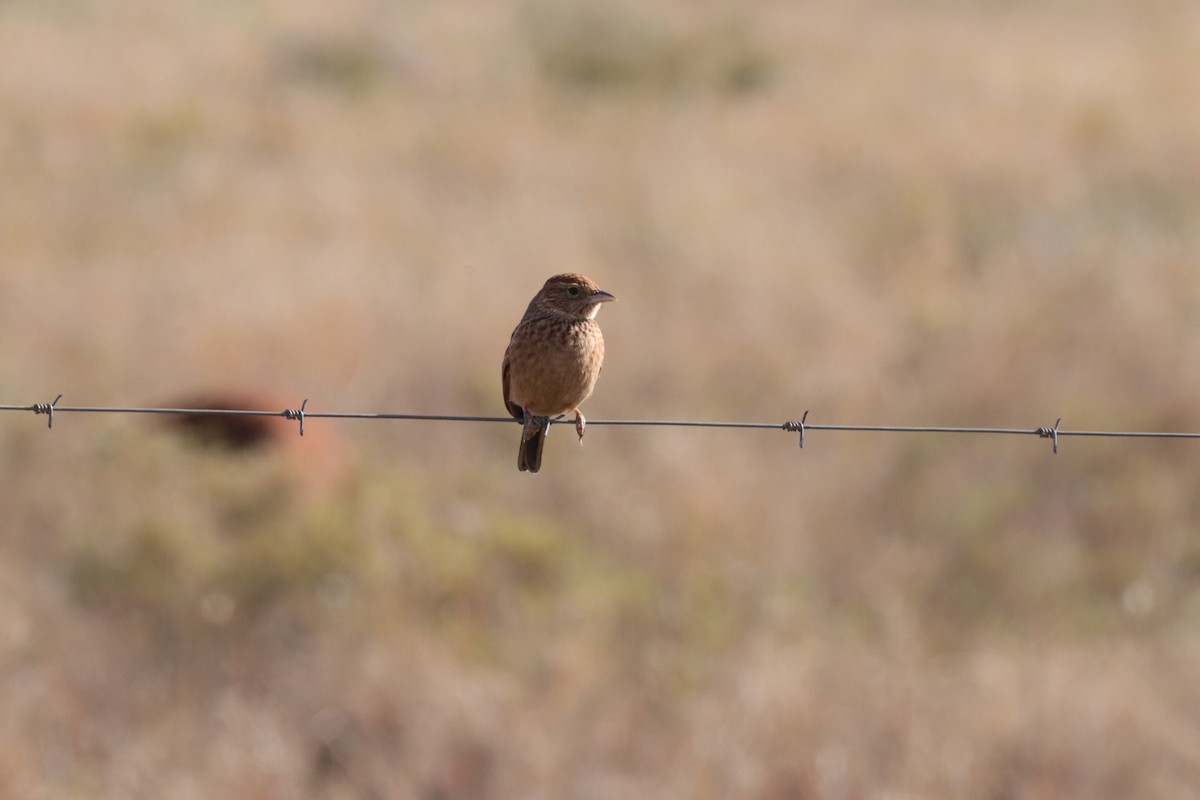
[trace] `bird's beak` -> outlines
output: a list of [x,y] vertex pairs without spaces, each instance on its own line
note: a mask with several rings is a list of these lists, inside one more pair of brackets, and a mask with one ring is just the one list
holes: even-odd
[[603,290],[598,290],[588,298],[588,304],[597,304],[616,300],[615,296],[608,292]]

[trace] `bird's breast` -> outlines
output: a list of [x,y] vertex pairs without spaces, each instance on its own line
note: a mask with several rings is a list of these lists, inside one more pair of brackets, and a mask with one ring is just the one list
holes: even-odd
[[532,414],[543,416],[555,416],[575,408],[591,393],[602,364],[604,352],[603,338],[598,325],[590,320],[553,319],[527,320],[515,330],[507,353],[510,375],[509,399]]

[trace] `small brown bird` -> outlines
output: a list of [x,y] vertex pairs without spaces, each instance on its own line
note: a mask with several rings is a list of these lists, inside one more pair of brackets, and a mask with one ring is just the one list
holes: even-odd
[[530,303],[511,337],[502,365],[502,381],[504,402],[512,416],[524,423],[517,462],[520,471],[539,472],[544,441],[551,419],[568,412],[574,412],[577,433],[581,444],[587,419],[577,408],[592,392],[602,366],[604,343],[600,328],[595,319],[601,303],[616,300],[613,295],[600,289],[590,278],[576,274],[563,274],[550,277]]

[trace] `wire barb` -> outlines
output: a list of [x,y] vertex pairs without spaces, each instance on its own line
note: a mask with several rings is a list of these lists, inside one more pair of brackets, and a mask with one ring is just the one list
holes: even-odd
[[308,401],[307,397],[302,403],[299,409],[286,409],[279,414],[288,420],[299,420],[299,434],[302,438],[304,434],[305,409]]
[[799,432],[799,446],[802,450],[804,446],[804,438],[806,427],[806,422],[809,411],[807,408],[799,421],[785,421],[781,427],[784,431],[791,432]]
[[53,418],[53,414],[56,405],[63,396],[60,392],[52,402],[48,403],[36,403],[27,408],[37,415],[48,415],[48,429],[52,429]]
[[1039,437],[1052,439],[1052,453],[1057,454],[1058,450],[1059,434],[1059,430],[1062,419],[1060,417],[1052,428],[1041,427],[1037,428],[1035,432]]

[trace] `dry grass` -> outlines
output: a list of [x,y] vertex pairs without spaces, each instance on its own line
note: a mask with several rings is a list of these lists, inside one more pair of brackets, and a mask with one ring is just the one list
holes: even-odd
[[[498,365],[511,326],[542,279],[564,267],[588,273],[622,300],[603,314],[610,358],[590,415],[785,420],[810,407],[813,421],[971,424],[1200,429],[1200,330],[1200,15],[1186,2],[833,4],[346,3],[97,3],[63,0],[0,4],[0,400],[140,404],[217,386],[312,399],[308,408],[500,413]],[[1200,502],[1193,444],[1067,440],[1057,458],[1039,441],[812,434],[803,452],[784,434],[594,428],[583,450],[553,435],[536,479],[514,470],[515,428],[319,422],[344,461],[311,484],[322,449],[232,454],[196,448],[141,418],[63,416],[50,434],[34,418],[7,414],[0,422],[0,794],[6,797],[453,798],[464,797],[1189,798],[1200,784]]]

